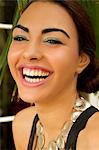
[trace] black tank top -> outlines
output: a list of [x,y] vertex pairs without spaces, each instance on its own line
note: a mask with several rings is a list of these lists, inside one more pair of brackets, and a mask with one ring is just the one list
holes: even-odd
[[[76,145],[78,136],[80,131],[84,129],[89,118],[95,113],[99,111],[98,109],[92,106],[90,106],[90,107],[86,109],[86,110],[81,113],[81,115],[80,115],[72,126],[70,130],[68,135],[66,144],[65,145],[65,150],[69,150],[71,148],[72,150],[76,150]],[[36,114],[35,118],[34,118],[32,127],[30,136],[27,150],[32,150],[33,146],[34,139],[36,131],[36,125],[39,119],[38,115]]]

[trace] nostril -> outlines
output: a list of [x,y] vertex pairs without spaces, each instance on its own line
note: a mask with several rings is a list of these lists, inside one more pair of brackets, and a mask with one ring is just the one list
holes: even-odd
[[36,56],[35,58],[31,58],[30,60],[37,60]]
[[35,52],[35,53],[28,51],[26,52],[24,52],[23,57],[24,59],[31,60],[40,60],[43,56],[44,55],[39,52]]

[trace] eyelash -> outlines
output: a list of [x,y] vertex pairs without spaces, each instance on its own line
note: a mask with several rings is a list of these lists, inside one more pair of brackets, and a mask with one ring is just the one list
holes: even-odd
[[[48,39],[46,40],[43,41],[52,45],[63,44],[60,40],[56,39]],[[13,39],[16,41],[20,41],[18,42],[25,41],[29,41],[26,37],[19,35],[17,37],[16,35]]]
[[25,41],[29,41],[26,37],[19,35],[20,36],[15,36],[13,39],[16,41],[20,41],[18,42]]
[[43,41],[53,45],[62,44],[64,44],[62,42],[56,39],[50,39]]

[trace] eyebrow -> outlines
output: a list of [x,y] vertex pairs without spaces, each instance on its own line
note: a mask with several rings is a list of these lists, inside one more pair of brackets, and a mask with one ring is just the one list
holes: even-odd
[[29,29],[28,28],[23,26],[24,25],[19,24],[17,25],[12,28],[12,31],[17,28],[21,29],[28,33],[29,33]]
[[69,39],[70,37],[67,32],[62,29],[58,28],[47,28],[43,30],[42,33],[43,34],[51,32],[61,32],[65,34]]
[[[47,28],[42,30],[42,34],[45,34],[51,32],[61,32],[65,34],[66,36],[66,37],[70,38],[69,34],[65,31],[63,29],[57,28]],[[12,30],[12,31],[17,28],[21,29],[28,33],[29,33],[29,29],[26,27],[20,24],[19,24],[15,26],[14,26]]]

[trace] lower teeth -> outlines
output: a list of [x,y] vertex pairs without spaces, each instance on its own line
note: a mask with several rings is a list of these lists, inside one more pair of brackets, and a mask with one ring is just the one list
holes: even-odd
[[25,80],[32,83],[37,83],[44,80],[44,78],[32,78],[34,79],[26,77],[25,76]]

